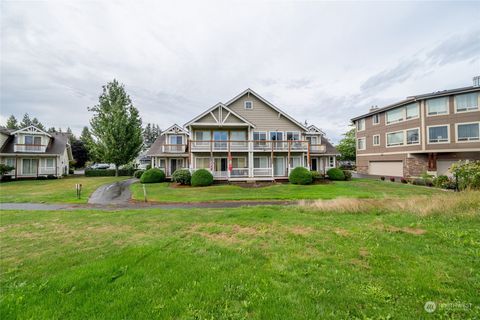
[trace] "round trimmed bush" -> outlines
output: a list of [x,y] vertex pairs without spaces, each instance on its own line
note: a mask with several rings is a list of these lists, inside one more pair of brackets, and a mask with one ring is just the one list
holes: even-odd
[[295,167],[291,172],[289,176],[289,182],[293,184],[294,184],[304,185],[311,184],[313,180],[313,176],[311,172],[307,169],[303,167]]
[[133,175],[135,178],[140,179],[142,175],[144,172],[144,170],[136,170]]
[[141,183],[159,183],[165,181],[165,173],[161,170],[157,168],[154,168],[147,170],[141,175],[140,180]]
[[194,172],[191,177],[191,185],[194,186],[208,186],[213,184],[213,176],[208,170],[204,169],[199,169]]
[[352,172],[349,170],[342,170],[344,174],[346,182],[347,181],[348,181],[352,179]]
[[313,170],[310,171],[312,175],[312,180],[315,181],[322,179],[322,174],[321,176],[320,172]]
[[345,176],[344,172],[340,169],[336,168],[332,168],[327,171],[327,174],[330,180],[336,180],[338,181],[345,180]]
[[189,170],[187,169],[177,169],[173,174],[172,176],[172,180],[183,185],[190,185],[191,181],[191,174]]

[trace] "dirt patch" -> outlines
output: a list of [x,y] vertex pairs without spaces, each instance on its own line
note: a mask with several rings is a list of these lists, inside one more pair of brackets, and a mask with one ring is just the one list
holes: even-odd
[[369,251],[365,248],[361,248],[360,247],[359,252],[360,257],[365,258],[369,256],[370,256],[370,255]]
[[350,260],[350,264],[361,267],[366,269],[370,269],[370,267],[367,261],[355,258]]
[[379,228],[382,229],[384,231],[396,233],[405,233],[415,235],[422,235],[426,233],[427,231],[423,229],[417,228],[405,227],[387,226],[383,225]]
[[307,235],[312,233],[313,231],[313,229],[309,227],[294,226],[287,229],[290,233],[292,233],[296,235]]
[[350,236],[350,232],[344,229],[340,228],[336,228],[334,231],[335,234],[336,232],[336,234],[344,237],[348,237]]
[[178,188],[180,189],[187,188],[192,188],[192,186],[188,185],[183,185],[179,183],[170,183],[169,186],[169,188],[174,188],[174,189]]

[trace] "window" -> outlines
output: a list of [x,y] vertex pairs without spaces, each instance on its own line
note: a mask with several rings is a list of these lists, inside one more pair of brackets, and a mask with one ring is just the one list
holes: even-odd
[[243,131],[231,131],[230,135],[230,139],[232,142],[233,140],[232,145],[237,146],[242,146],[246,147],[247,145],[247,141],[246,143],[247,137],[247,132]]
[[480,94],[477,92],[473,92],[475,93],[472,93],[457,95],[455,97],[456,112],[465,112],[479,109],[478,103],[479,97]]
[[357,149],[360,150],[365,150],[366,147],[365,142],[365,138],[361,138],[357,139]]
[[379,124],[380,120],[379,119],[379,114],[376,114],[372,116],[372,121],[373,125]]
[[253,132],[253,140],[258,141],[266,141],[266,133],[264,132]]
[[279,141],[283,140],[283,132],[270,132],[270,140],[275,141]]
[[418,103],[412,103],[405,106],[397,108],[391,110],[386,112],[386,123],[389,124],[399,122],[406,120],[414,119],[419,117],[419,108]]
[[448,126],[449,125],[442,125],[444,126],[439,126],[429,127],[428,130],[428,142],[431,143],[438,143],[447,142],[449,141]]
[[232,167],[235,168],[239,169],[240,168],[247,168],[246,162],[246,158],[244,157],[241,157],[237,158],[232,158]]
[[35,136],[28,136],[28,135],[24,137],[24,144],[29,145],[41,145],[41,137]]
[[48,168],[53,168],[54,166],[54,159],[52,158],[49,158],[45,159],[45,167]]
[[181,145],[183,141],[183,139],[181,135],[170,135],[169,140],[170,144],[175,145]]
[[399,131],[397,132],[387,133],[387,146],[400,146],[404,144],[404,131]]
[[209,169],[210,167],[210,158],[196,158],[196,168],[199,169]]
[[290,160],[290,167],[292,168],[301,167],[302,165],[302,160],[301,162],[302,158],[300,157],[291,157]]
[[5,160],[5,164],[8,166],[13,167],[15,167],[15,159],[13,158],[6,158]]
[[365,130],[365,119],[359,119],[357,122],[357,131],[361,131]]
[[439,98],[431,99],[427,100],[427,113],[429,116],[433,115],[437,115],[448,114],[448,102],[446,97],[443,97]]
[[253,101],[245,101],[244,104],[245,109],[253,109]]
[[419,114],[419,108],[417,103],[413,103],[406,106],[405,105],[406,113],[406,118],[407,120],[411,119],[418,118]]
[[407,143],[407,145],[415,144],[419,144],[419,129],[411,129],[406,131]]
[[210,131],[195,131],[195,144],[196,146],[205,145],[209,145],[209,141],[211,140],[211,136]]
[[330,156],[329,159],[329,165],[330,167],[334,167],[335,165],[335,158],[332,156]]
[[457,124],[457,141],[461,141],[465,142],[470,141],[479,141],[480,139],[480,134],[479,136],[480,128],[480,122],[478,123],[473,123]]
[[379,146],[380,144],[380,135],[374,135],[373,138],[373,145],[375,146]]
[[268,168],[268,158],[266,157],[254,157],[254,168]]
[[286,134],[287,140],[291,140],[298,141],[300,140],[300,133],[298,132],[286,132]]
[[399,108],[388,111],[386,114],[387,122],[387,124],[403,121],[404,119],[404,109],[402,108]]

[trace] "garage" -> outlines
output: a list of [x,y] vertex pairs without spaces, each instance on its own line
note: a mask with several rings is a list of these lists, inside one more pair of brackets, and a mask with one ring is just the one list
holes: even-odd
[[443,175],[452,176],[452,174],[448,171],[452,164],[456,162],[455,160],[437,160],[437,175]]
[[403,162],[401,161],[370,161],[369,164],[369,168],[368,170],[371,175],[389,176],[402,177],[403,175]]

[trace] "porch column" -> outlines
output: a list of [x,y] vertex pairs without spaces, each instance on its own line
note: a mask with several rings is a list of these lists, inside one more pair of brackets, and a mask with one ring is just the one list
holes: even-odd
[[16,154],[15,159],[15,179],[17,179],[18,163],[18,157]]
[[272,140],[271,141],[271,175],[273,179],[274,176],[274,144]]
[[40,158],[36,159],[37,162],[36,175],[38,178],[39,172],[39,168]]
[[56,155],[55,160],[55,176],[58,176],[58,160],[57,162],[58,157]]

